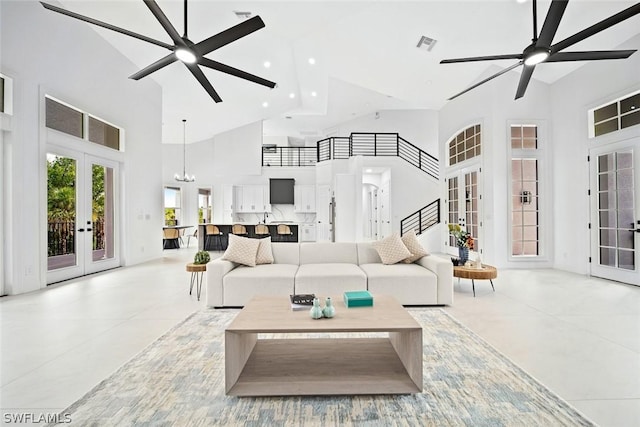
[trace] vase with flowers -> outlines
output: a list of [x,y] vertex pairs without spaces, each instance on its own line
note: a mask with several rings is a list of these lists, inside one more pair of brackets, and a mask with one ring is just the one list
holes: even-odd
[[455,238],[456,244],[458,248],[459,256],[460,260],[459,265],[464,265],[468,259],[470,249],[473,250],[474,248],[474,241],[472,235],[468,232],[462,229],[462,227],[458,224],[448,224],[449,233]]

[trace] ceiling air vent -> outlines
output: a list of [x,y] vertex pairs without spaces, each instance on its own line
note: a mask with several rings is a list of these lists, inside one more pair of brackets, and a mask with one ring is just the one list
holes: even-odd
[[238,19],[242,19],[244,20],[249,19],[252,15],[252,13],[247,11],[234,11],[234,12]]
[[431,51],[434,46],[437,42],[437,40],[425,36],[421,36],[417,44],[417,47],[424,50]]

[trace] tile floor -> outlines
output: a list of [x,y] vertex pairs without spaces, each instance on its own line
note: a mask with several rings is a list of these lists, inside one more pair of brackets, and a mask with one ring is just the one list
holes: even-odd
[[[78,399],[137,353],[195,310],[206,307],[188,292],[189,275],[183,267],[194,254],[194,248],[165,251],[163,258],[141,265],[113,270],[52,286],[43,291],[0,299],[0,407],[3,425],[8,422],[7,414],[42,414],[57,413]],[[455,302],[448,312],[601,426],[640,427],[640,288],[554,270],[511,270],[500,272],[493,293],[488,282],[476,281],[476,297],[472,297],[470,281],[455,279]]]

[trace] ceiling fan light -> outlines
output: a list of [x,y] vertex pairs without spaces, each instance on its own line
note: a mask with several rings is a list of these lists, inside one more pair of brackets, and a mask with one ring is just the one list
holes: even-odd
[[177,58],[181,61],[185,63],[191,64],[196,62],[196,56],[191,50],[184,48],[179,48],[175,50],[175,54]]
[[550,55],[549,51],[545,49],[536,49],[529,55],[525,58],[524,63],[525,65],[530,66],[538,64],[545,61]]

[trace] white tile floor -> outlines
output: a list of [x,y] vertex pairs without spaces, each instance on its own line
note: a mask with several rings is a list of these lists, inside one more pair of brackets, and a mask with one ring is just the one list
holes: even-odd
[[[162,259],[136,266],[114,270],[52,286],[43,291],[0,299],[0,404],[3,426],[7,421],[5,414],[46,414],[60,411],[81,397],[94,386],[174,325],[205,304],[188,293],[189,274],[183,266],[195,253],[192,249],[167,251]],[[476,281],[476,297],[471,296],[471,282],[463,280],[455,285],[455,303],[446,310],[531,374],[602,426],[640,426],[640,288],[553,270],[501,270],[493,293],[488,282]]]

